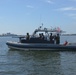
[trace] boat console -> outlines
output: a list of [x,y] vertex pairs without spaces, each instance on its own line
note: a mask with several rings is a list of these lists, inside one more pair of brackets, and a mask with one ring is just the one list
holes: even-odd
[[[23,43],[50,43],[54,44],[55,42],[53,41],[57,38],[56,37],[55,35],[59,34],[59,35],[63,32],[60,28],[59,30],[59,27],[55,28],[51,29],[53,28],[48,29],[50,28],[42,28],[41,26],[37,29],[35,29],[35,30],[31,36],[27,33],[29,35],[26,35],[26,38],[20,38],[20,42]],[[52,41],[50,41],[50,36],[51,34],[55,34],[53,38],[52,37]],[[27,36],[29,36],[29,39],[27,39]],[[59,40],[60,42],[60,37]],[[38,34],[37,35],[37,33],[38,33]],[[58,35],[58,37],[59,37],[59,36]]]

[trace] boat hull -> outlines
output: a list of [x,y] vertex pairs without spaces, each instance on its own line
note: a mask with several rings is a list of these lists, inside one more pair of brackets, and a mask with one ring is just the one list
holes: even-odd
[[8,42],[6,43],[10,49],[23,50],[45,50],[58,51],[63,51],[72,50],[70,51],[76,50],[76,46],[74,45],[66,45],[68,46],[54,44],[48,44],[34,43],[29,44],[31,43],[24,43],[12,42]]

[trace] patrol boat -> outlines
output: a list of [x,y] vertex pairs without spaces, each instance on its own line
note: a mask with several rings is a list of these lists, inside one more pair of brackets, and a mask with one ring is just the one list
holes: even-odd
[[[35,29],[35,30],[32,35],[28,35],[30,34],[28,32],[26,36],[19,37],[20,41],[18,42],[12,41],[8,41],[6,42],[7,46],[11,49],[22,50],[47,50],[56,51],[71,50],[76,50],[76,44],[71,44],[73,43],[68,44],[68,42],[65,42],[65,44],[60,44],[60,37],[61,33],[65,32],[63,31],[58,27],[56,28],[42,28],[42,26],[38,27],[40,28]],[[57,34],[59,38],[58,39],[57,41],[56,36]],[[54,38],[50,38],[51,34],[54,34],[52,35],[53,37]]]

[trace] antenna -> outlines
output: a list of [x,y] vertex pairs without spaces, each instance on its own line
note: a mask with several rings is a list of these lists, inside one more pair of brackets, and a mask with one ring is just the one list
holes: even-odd
[[44,26],[43,25],[43,24],[42,21],[43,23],[42,18],[42,14],[40,12],[40,25]]

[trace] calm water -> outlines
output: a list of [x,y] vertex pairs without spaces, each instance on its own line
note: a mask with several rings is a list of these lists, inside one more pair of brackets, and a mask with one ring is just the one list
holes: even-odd
[[[9,50],[5,43],[6,43],[7,40],[11,40],[18,41],[18,39],[17,38],[5,37],[0,37],[0,75],[76,75],[76,51],[70,52],[68,51],[60,52],[44,51],[23,51]],[[61,39],[62,41],[61,42],[62,44],[64,40],[66,40],[70,42],[76,42],[76,36],[69,36],[71,37],[66,36],[62,36]]]

